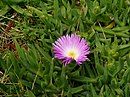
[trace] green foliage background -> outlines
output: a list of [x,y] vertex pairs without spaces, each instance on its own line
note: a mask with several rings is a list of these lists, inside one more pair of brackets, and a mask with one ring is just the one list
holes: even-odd
[[[8,96],[13,97],[17,96],[20,97],[26,96],[29,97],[130,97],[130,41],[130,0],[0,0],[0,43],[1,47],[0,52],[0,68],[1,72],[0,79],[0,95],[8,97]],[[77,66],[75,62],[70,64],[65,67],[59,60],[53,58],[52,43],[57,40],[60,36],[67,34],[74,33],[74,32],[83,37],[87,40],[90,46],[91,50],[89,57],[90,60],[85,62],[81,66]],[[8,31],[7,36],[2,35],[6,33],[4,29],[7,25],[8,21],[14,22],[14,27]],[[8,42],[14,44],[15,44],[16,50],[12,50],[11,48],[3,48],[3,45]],[[12,17],[14,13],[18,16],[15,18]],[[27,50],[22,46],[26,44]]]

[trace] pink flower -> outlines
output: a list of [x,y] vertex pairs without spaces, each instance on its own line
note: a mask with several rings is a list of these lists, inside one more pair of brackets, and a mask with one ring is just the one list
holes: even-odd
[[72,60],[75,60],[77,64],[83,64],[81,63],[85,61],[88,60],[88,55],[90,52],[88,44],[84,38],[82,38],[79,36],[75,34],[67,35],[69,34],[65,35],[61,37],[54,43],[53,44],[54,57],[62,61],[65,65],[69,64]]

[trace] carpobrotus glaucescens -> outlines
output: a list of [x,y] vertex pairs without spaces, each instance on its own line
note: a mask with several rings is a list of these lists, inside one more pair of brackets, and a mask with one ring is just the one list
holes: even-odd
[[84,61],[88,60],[88,55],[90,52],[90,50],[88,44],[85,39],[80,37],[79,35],[74,34],[68,35],[68,34],[61,37],[56,41],[55,42],[54,44],[53,42],[53,47],[54,57],[62,61],[65,65],[69,64],[72,60],[75,60],[78,65],[83,63]]

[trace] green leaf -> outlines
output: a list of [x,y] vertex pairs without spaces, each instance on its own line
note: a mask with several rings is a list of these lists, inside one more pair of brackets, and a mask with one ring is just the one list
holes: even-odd
[[97,26],[94,27],[94,28],[96,31],[103,32],[110,35],[115,35],[121,37],[126,37],[126,38],[130,37],[129,35],[119,32],[118,33],[113,31],[110,29],[104,28]]
[[58,0],[54,0],[54,16],[57,20],[59,13],[59,4]]
[[126,58],[127,64],[130,68],[130,52]]
[[40,48],[37,44],[35,45],[38,50],[49,63],[51,63],[52,58],[50,57],[48,53],[46,53],[41,47]]
[[[7,5],[3,5],[3,6],[0,10],[0,16],[5,15],[9,10],[9,6]],[[1,6],[1,5],[0,4],[0,6]]]
[[17,12],[21,14],[27,15],[28,16],[32,16],[32,15],[28,10],[24,9],[17,5],[11,5],[12,8]]
[[123,97],[123,91],[119,88],[114,90],[116,91],[118,95],[122,95]]
[[27,6],[27,9],[33,13],[31,14],[35,13],[41,20],[44,20],[46,16],[44,15],[47,15],[43,12],[39,10],[38,9],[31,6]]
[[125,86],[124,92],[126,93],[124,93],[125,97],[129,97],[130,95],[130,84],[128,82]]
[[74,94],[80,92],[84,90],[83,87],[84,86],[78,86],[80,87],[69,88],[68,92],[72,94]]
[[27,90],[24,95],[26,97],[36,97],[33,93],[32,91],[28,90]]
[[90,84],[91,88],[91,92],[93,96],[94,97],[98,97],[96,93],[96,91],[92,84]]
[[70,79],[72,79],[79,82],[86,83],[96,83],[97,82],[97,78],[92,78],[81,76],[77,77],[73,77]]

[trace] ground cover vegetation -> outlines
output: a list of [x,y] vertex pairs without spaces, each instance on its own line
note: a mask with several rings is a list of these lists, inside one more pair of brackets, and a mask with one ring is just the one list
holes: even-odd
[[[130,97],[130,0],[1,0],[0,3],[0,95],[3,97],[27,97],[92,97]],[[90,53],[88,56],[89,60],[82,63],[80,66],[76,64],[76,61],[72,62],[65,67],[60,60],[54,58],[53,47],[52,43],[53,43],[60,37],[67,34],[71,34],[75,33],[83,38],[87,41],[90,48]]]

